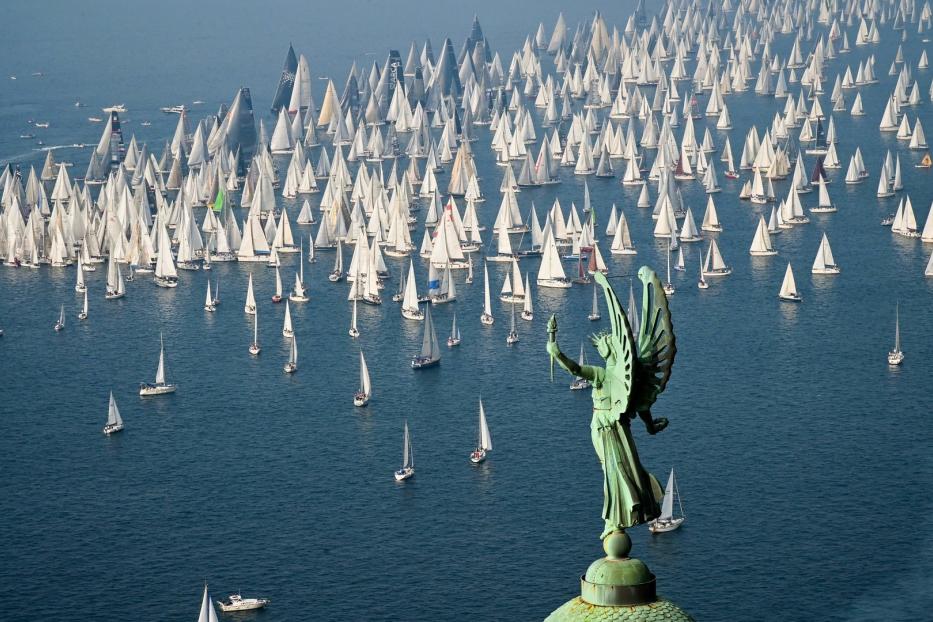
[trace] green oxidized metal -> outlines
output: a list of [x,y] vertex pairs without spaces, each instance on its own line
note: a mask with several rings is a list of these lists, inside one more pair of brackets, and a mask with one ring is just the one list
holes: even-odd
[[676,352],[675,340],[666,296],[656,273],[643,266],[637,273],[644,286],[641,325],[637,340],[621,304],[605,277],[597,272],[594,280],[603,288],[612,325],[612,333],[594,336],[593,342],[606,362],[605,368],[579,365],[560,351],[556,341],[557,324],[553,315],[548,324],[548,354],[562,367],[574,375],[589,380],[593,388],[593,418],[591,426],[594,447],[603,469],[604,489],[603,519],[605,526],[602,536],[606,557],[594,561],[581,579],[581,593],[546,617],[546,622],[618,621],[693,621],[692,617],[675,605],[657,595],[655,577],[642,561],[629,557],[632,542],[625,529],[649,522],[658,516],[661,491],[658,482],[641,464],[629,423],[638,417],[652,435],[666,428],[668,420],[652,418],[650,408],[667,384]]

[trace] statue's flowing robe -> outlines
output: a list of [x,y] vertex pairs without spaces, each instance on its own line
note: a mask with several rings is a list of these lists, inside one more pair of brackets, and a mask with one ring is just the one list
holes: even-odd
[[657,479],[646,470],[640,462],[630,427],[631,415],[620,411],[612,402],[612,377],[602,368],[594,367],[593,398],[594,409],[591,424],[591,435],[593,444],[603,468],[604,478],[604,503],[602,515],[606,523],[607,532],[649,522],[660,516],[660,505],[664,492]]

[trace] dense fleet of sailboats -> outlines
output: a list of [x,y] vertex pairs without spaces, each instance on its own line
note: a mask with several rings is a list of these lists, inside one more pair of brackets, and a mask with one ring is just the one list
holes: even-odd
[[[921,226],[905,184],[933,164],[918,110],[923,98],[919,81],[928,66],[927,51],[913,64],[899,45],[885,77],[881,36],[908,40],[908,24],[923,34],[933,27],[931,6],[912,3],[736,5],[726,1],[704,10],[685,2],[667,2],[649,22],[642,3],[620,31],[598,14],[574,30],[561,14],[549,35],[542,23],[510,57],[491,49],[477,19],[458,55],[450,38],[436,50],[429,40],[364,69],[353,64],[342,90],[328,77],[322,99],[315,100],[308,59],[290,48],[272,107],[274,122],[255,121],[249,89],[238,89],[228,107],[197,120],[184,105],[162,109],[178,116],[175,133],[163,146],[124,140],[119,107],[107,108],[103,133],[81,177],[47,150],[42,168],[25,172],[8,164],[0,170],[0,257],[7,266],[75,271],[74,289],[83,302],[77,319],[88,320],[88,291],[96,291],[95,267],[106,265],[105,300],[123,299],[144,286],[138,275],[151,274],[155,287],[184,290],[202,269],[216,276],[215,263],[242,262],[248,271],[243,311],[253,322],[249,354],[260,355],[258,287],[274,282],[273,304],[284,302],[282,333],[289,346],[285,374],[297,372],[300,311],[319,291],[304,269],[321,255],[328,282],[347,291],[350,338],[360,338],[359,305],[383,305],[382,291],[393,291],[404,321],[421,322],[421,348],[409,361],[414,371],[438,366],[442,358],[431,309],[455,308],[471,298],[474,266],[483,272],[482,327],[494,326],[492,266],[501,305],[509,305],[507,345],[519,344],[519,318],[532,323],[537,308],[552,309],[552,298],[591,284],[594,272],[626,271],[640,252],[666,255],[665,294],[673,297],[690,264],[699,267],[698,290],[730,281],[721,245],[734,257],[723,223],[740,230],[751,259],[734,270],[770,270],[777,281],[777,257],[791,254],[788,230],[822,232],[810,279],[842,274],[826,234],[839,217],[866,207],[833,200],[830,194],[857,190],[881,161],[874,200],[897,209],[881,221],[906,244],[933,245],[933,206]],[[866,152],[835,120],[875,112],[862,93],[885,93],[878,131],[892,138],[885,154]],[[672,468],[659,515],[648,527],[654,533],[673,531],[684,523],[683,505]],[[168,381],[163,336],[154,383],[139,384],[140,397],[174,393],[178,386]],[[751,89],[768,115],[737,131],[739,97]],[[480,399],[473,465],[486,461],[493,447],[484,405]],[[366,407],[374,397],[369,368],[361,347],[354,407]],[[778,300],[801,304],[803,298],[788,257]],[[399,483],[414,476],[412,438],[405,420]],[[256,610],[270,601],[233,595],[218,603],[223,611]],[[524,198],[572,179],[584,181],[547,204]],[[104,435],[121,432],[125,425],[111,391]],[[203,310],[214,313],[220,304],[220,280],[207,278]],[[575,305],[594,322],[601,321],[598,288]],[[618,176],[610,208],[596,199],[589,189]],[[889,366],[903,364],[898,304]],[[205,584],[199,622],[218,619]],[[463,343],[456,312],[452,311],[447,347]],[[630,288],[628,309],[636,335],[636,301]],[[488,160],[496,175],[481,174],[476,161]],[[575,378],[570,390],[589,389],[588,380]],[[53,330],[65,330],[64,303]],[[933,278],[933,252],[923,274]],[[856,61],[851,45],[867,50]],[[587,364],[582,343],[578,364]]]

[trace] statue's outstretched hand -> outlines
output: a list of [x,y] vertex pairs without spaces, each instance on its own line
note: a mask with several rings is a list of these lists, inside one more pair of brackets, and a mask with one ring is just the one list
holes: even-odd
[[556,357],[560,354],[560,350],[556,341],[557,325],[556,315],[552,314],[549,319],[547,325],[548,339],[546,348],[548,353],[552,358]]

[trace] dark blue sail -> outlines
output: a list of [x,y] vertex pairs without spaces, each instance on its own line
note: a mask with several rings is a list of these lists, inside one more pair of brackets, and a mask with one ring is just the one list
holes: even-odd
[[288,50],[279,83],[272,101],[272,112],[277,113],[281,107],[288,105],[291,95],[298,66],[298,61],[291,43]]

